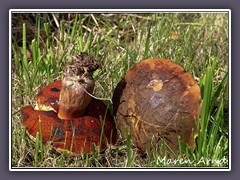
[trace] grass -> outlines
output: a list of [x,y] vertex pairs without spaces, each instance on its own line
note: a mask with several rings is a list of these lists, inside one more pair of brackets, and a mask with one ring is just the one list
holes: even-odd
[[[48,13],[50,14],[36,14],[32,15],[39,20],[30,24],[25,21],[19,21],[20,37],[14,32],[12,38],[12,50],[13,54],[12,69],[12,154],[12,167],[144,167],[203,167],[225,167],[229,165],[224,161],[229,159],[228,98],[228,13],[168,13],[136,14],[71,14],[65,15]],[[48,145],[42,146],[41,141],[41,132],[37,137],[38,141],[34,143],[27,136],[24,128],[20,122],[21,117],[20,110],[22,106],[34,104],[34,96],[40,89],[55,80],[60,79],[64,63],[70,60],[72,56],[81,52],[86,52],[98,58],[100,67],[93,75],[96,81],[95,96],[106,99],[105,103],[112,109],[111,99],[116,86],[128,69],[141,60],[148,58],[166,58],[178,63],[186,69],[199,83],[202,92],[203,104],[199,127],[199,135],[196,140],[196,149],[190,149],[180,142],[180,153],[176,154],[175,161],[158,152],[164,148],[164,144],[153,150],[148,150],[146,156],[139,154],[138,150],[132,146],[130,136],[127,136],[126,142],[120,138],[116,146],[109,146],[104,153],[88,155],[83,154],[77,157],[72,157],[57,153]],[[23,13],[13,17],[11,19],[25,17],[31,17]],[[30,50],[31,56],[27,57]],[[13,29],[17,26],[13,25]]]

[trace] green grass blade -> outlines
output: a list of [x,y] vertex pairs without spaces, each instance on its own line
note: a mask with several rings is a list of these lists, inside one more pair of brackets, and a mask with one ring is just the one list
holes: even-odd
[[37,167],[38,165],[38,157],[39,147],[40,141],[39,143],[40,139],[39,140],[40,136],[39,138],[39,132],[37,132],[36,137],[35,147],[34,160],[34,166]]
[[209,155],[211,158],[214,150],[214,147],[217,145],[215,144],[217,139],[218,139],[218,134],[220,130],[221,127],[220,126],[224,116],[223,115],[223,99],[222,99],[218,108],[218,110],[214,118],[214,123],[213,121],[212,127],[210,132],[210,136],[208,145],[209,149]]
[[147,36],[145,44],[144,57],[143,56],[144,59],[148,58],[149,54],[148,55],[149,51],[150,40],[151,34],[151,24],[150,24],[147,30]]
[[201,159],[201,156],[205,153],[207,144],[207,128],[210,117],[210,111],[212,95],[213,83],[213,75],[212,68],[210,67],[208,68],[207,69],[205,79],[203,99],[202,111],[201,120],[201,126],[199,135],[198,148],[199,156]]
[[216,104],[218,98],[216,97],[220,97],[220,95],[225,88],[224,88],[228,82],[228,73],[226,73],[221,82],[217,88],[214,94],[214,97],[216,98],[213,98],[210,110],[211,113],[213,111],[214,107]]
[[50,46],[50,28],[49,23],[44,23],[44,27],[46,34],[47,38],[46,36],[46,47],[45,48],[47,54]]
[[131,145],[131,141],[130,137],[129,128],[125,128],[126,140],[127,154],[127,167],[131,167],[132,165],[132,154]]
[[93,31],[92,30],[88,36],[88,38],[83,50],[83,52],[87,52],[88,48],[89,49],[92,42]]
[[[40,41],[40,34],[41,28],[40,30],[41,26],[41,19],[39,18],[37,23],[38,23],[37,27],[37,31],[36,44],[37,42],[36,46],[39,47]],[[38,55],[39,55],[39,54],[38,53]]]
[[41,158],[41,161],[43,161],[44,155],[43,141],[43,137],[42,124],[41,120],[39,120],[39,129],[40,127],[39,132],[40,130],[39,137],[39,145],[40,151],[41,155],[40,153],[41,157],[40,155]]
[[29,66],[27,56],[27,52],[26,37],[26,25],[27,24],[23,23],[23,40],[22,38],[23,46],[23,51],[22,49],[23,57],[23,67],[24,75],[28,84],[30,85],[30,90],[32,86],[31,85],[31,81],[29,75]]
[[76,13],[74,24],[72,30],[70,43],[72,43],[74,39],[74,37],[76,36],[76,32],[75,34],[77,25],[78,22],[78,19],[79,15],[77,14]]

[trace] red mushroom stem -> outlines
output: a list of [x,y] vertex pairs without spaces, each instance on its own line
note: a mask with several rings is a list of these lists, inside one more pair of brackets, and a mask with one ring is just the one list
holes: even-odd
[[94,89],[95,84],[94,80],[92,76],[92,72],[98,68],[98,65],[95,59],[91,56],[90,56],[86,53],[82,53],[66,65],[63,75],[62,86],[60,91],[59,106],[58,117],[61,119],[68,119],[77,118],[80,116],[84,115],[85,109],[89,104],[91,101],[91,96],[88,94],[92,94]]

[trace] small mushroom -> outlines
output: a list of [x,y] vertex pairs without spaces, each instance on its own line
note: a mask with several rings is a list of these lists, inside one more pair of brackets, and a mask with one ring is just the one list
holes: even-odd
[[128,127],[132,143],[142,151],[145,153],[150,144],[155,146],[157,145],[164,144],[168,153],[176,153],[179,149],[179,140],[185,141],[186,144],[190,147],[195,147],[195,142],[194,141],[197,135],[197,115],[200,114],[202,101],[200,89],[199,87],[191,75],[184,70],[181,66],[167,59],[146,59],[136,64],[128,71],[125,76],[118,84],[114,92],[113,99],[113,104],[114,114],[116,115],[117,125],[124,140],[126,137],[126,128]]
[[47,86],[40,91],[38,93],[35,97],[37,103],[37,107],[26,106],[22,108],[22,122],[26,129],[29,136],[32,140],[35,140],[36,135],[42,127],[42,136],[43,143],[49,143],[57,150],[61,152],[65,151],[73,155],[77,155],[83,153],[92,153],[94,144],[101,152],[106,147],[107,143],[115,144],[117,139],[117,135],[114,121],[105,104],[99,100],[91,98],[90,94],[93,92],[94,86],[94,81],[92,77],[92,72],[99,67],[95,59],[85,53],[82,53],[66,65],[64,72],[63,79],[52,83]]

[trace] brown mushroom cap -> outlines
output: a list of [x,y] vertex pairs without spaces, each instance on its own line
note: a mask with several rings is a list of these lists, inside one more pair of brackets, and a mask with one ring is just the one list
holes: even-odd
[[106,147],[107,143],[115,144],[117,139],[117,135],[116,130],[113,119],[105,104],[101,100],[92,99],[90,103],[86,109],[84,115],[80,115],[76,118],[65,120],[59,118],[57,114],[59,107],[58,103],[61,87],[61,81],[56,81],[47,86],[38,93],[35,98],[38,104],[38,111],[32,107],[28,106],[22,108],[22,122],[26,128],[28,133],[33,141],[37,132],[40,132],[40,125],[39,121],[41,121],[42,129],[43,143],[50,142],[53,147],[60,151],[65,151],[75,155],[82,153],[92,153],[93,144],[95,144],[99,149],[101,151]]
[[126,139],[125,128],[130,126],[130,134],[132,142],[142,151],[145,152],[151,139],[152,144],[158,144],[165,143],[170,153],[179,151],[179,138],[185,141],[188,146],[193,147],[195,146],[194,139],[197,135],[196,119],[197,113],[201,112],[201,95],[200,88],[190,74],[185,71],[181,66],[167,59],[147,59],[138,63],[129,70],[126,75],[116,87],[113,97],[113,106],[117,121],[117,125],[124,139],[125,137]]

